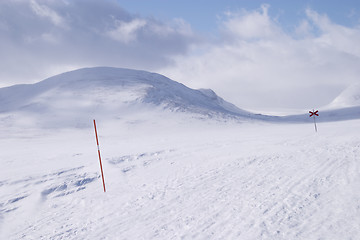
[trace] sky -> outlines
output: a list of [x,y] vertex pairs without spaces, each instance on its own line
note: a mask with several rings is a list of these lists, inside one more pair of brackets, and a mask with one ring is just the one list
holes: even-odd
[[340,1],[330,0],[274,0],[270,1],[246,0],[199,0],[193,1],[145,0],[0,0],[0,87],[36,82],[60,73],[84,67],[107,66],[137,69],[160,73],[192,88],[211,88],[220,96],[241,108],[257,110],[282,109],[302,109],[317,108],[328,104],[347,87],[360,82],[360,2],[347,0]]

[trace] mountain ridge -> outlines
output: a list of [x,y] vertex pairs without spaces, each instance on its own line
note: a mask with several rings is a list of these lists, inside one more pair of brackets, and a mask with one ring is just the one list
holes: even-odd
[[94,68],[85,68],[63,73],[33,84],[17,85],[0,89],[0,113],[22,112],[40,118],[48,118],[52,121],[63,118],[68,122],[70,118],[79,119],[98,115],[114,117],[123,112],[127,112],[140,107],[170,110],[170,112],[185,112],[209,116],[225,116],[235,118],[250,117],[251,113],[247,112],[224,100],[211,90],[197,90],[189,88],[160,74],[137,70],[107,67],[96,67]]
[[[138,111],[166,110],[170,112],[182,112],[201,115],[210,118],[236,119],[241,120],[261,120],[273,122],[312,122],[307,113],[297,115],[281,116],[274,116],[252,113],[239,108],[233,104],[226,101],[220,97],[212,89],[192,89],[157,73],[123,68],[103,67],[96,67],[92,68],[84,68],[56,75],[34,84],[23,84],[0,88],[0,113],[5,114],[22,113],[21,118],[31,117],[37,121],[58,122],[67,122],[68,125],[72,125],[76,122],[88,122],[89,118],[98,116],[114,118]],[[336,121],[360,118],[360,106],[339,109],[333,109],[319,108],[320,116],[317,121]]]
[[327,106],[329,109],[344,108],[355,107],[360,106],[360,83],[356,83],[349,86],[344,90]]

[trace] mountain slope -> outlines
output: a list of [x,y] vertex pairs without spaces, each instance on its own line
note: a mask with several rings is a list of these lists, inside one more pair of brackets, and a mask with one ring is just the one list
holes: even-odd
[[126,111],[137,108],[154,108],[167,109],[173,111],[196,113],[211,116],[217,115],[240,116],[250,116],[250,113],[242,110],[218,97],[212,90],[194,90],[158,74],[135,70],[105,67],[98,67],[96,68],[85,68],[61,74],[47,79],[38,83],[29,85],[19,85],[0,89],[0,112],[24,112],[28,114],[42,114],[43,116],[68,119],[70,118],[77,119],[99,115],[106,116],[115,116]]
[[[217,96],[211,89],[194,90],[159,74],[136,70],[106,67],[97,67],[95,68],[86,68],[64,73],[34,84],[14,86],[0,89],[0,123],[7,125],[17,123],[42,126],[55,127],[65,126],[70,127],[89,126],[91,118],[103,118],[112,119],[137,114],[143,114],[143,120],[154,114],[162,114],[166,112],[181,112],[194,114],[198,117],[213,117],[223,119],[254,119],[275,122],[312,122],[306,111],[302,114],[279,117],[251,113],[241,109]],[[321,108],[318,120],[323,122],[356,119],[360,118],[359,98],[360,88],[358,84],[357,87],[352,86],[335,99],[331,108]],[[132,119],[138,121],[139,115]]]
[[360,83],[356,83],[358,84],[354,84],[345,89],[339,96],[334,99],[332,103],[330,103],[329,107],[334,108],[343,108],[360,106]]

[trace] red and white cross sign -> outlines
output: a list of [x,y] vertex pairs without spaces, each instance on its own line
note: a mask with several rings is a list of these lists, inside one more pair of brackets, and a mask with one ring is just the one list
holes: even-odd
[[[309,111],[310,115],[309,117],[313,116],[313,115],[319,116],[318,111],[317,109],[316,111],[312,110],[314,111]],[[314,117],[315,117],[316,116],[314,116]]]

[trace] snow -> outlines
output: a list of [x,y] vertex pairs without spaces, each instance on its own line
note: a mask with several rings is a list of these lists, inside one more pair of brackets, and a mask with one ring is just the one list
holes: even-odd
[[331,108],[346,108],[351,107],[360,106],[360,83],[356,83],[351,85],[347,88],[336,98],[330,103],[328,107]]
[[[311,123],[313,119],[309,119],[307,110],[302,114],[283,116],[276,116],[257,114],[241,109],[219,97],[216,93],[209,89],[194,90],[159,74],[136,70],[106,67],[80,69],[55,76],[35,84],[27,85],[18,85],[0,89],[0,115],[0,121],[9,125],[16,123],[25,126],[34,126],[50,128],[75,127],[90,127],[88,117],[99,118],[119,118],[123,115],[131,114],[151,109],[179,112],[190,112],[198,115],[202,118],[233,118],[248,121],[254,119],[275,122],[288,122]],[[317,121],[336,121],[356,119],[360,119],[360,106],[351,106],[346,105],[342,108],[320,108],[319,112],[321,116]],[[343,94],[344,98],[350,94]],[[353,93],[358,91],[350,91]]]
[[3,131],[0,142],[3,147],[1,154],[2,163],[0,183],[1,193],[0,197],[1,239],[168,239],[176,238],[197,239],[355,239],[360,233],[360,138],[354,129],[360,128],[360,120],[319,124],[319,133],[315,133],[312,124],[283,124],[223,122],[190,118],[182,113],[160,114],[152,115],[148,113],[146,118],[135,121],[128,119],[107,122],[98,120],[98,127],[107,193],[103,192],[93,128],[71,129],[13,129]]
[[[37,84],[0,89],[0,101],[8,101],[9,107],[2,107],[0,122],[1,165],[0,174],[0,239],[277,239],[357,239],[360,234],[360,137],[357,130],[360,126],[360,119],[319,123],[316,134],[312,122],[300,122],[286,123],[287,119],[273,117],[270,121],[258,121],[253,116],[231,111],[231,104],[225,108],[221,99],[208,90],[190,90],[182,85],[175,84],[160,76],[144,72],[99,68],[90,74],[88,69],[58,76]],[[96,117],[107,192],[103,192],[94,131],[91,123]],[[355,119],[356,113],[350,110],[349,115]],[[31,87],[34,91],[16,90]],[[157,97],[154,89],[160,89]],[[205,98],[213,98],[209,104]],[[155,76],[150,83],[149,76]]]
[[87,116],[111,118],[118,117],[120,113],[131,111],[140,108],[152,108],[156,107],[173,111],[191,112],[209,116],[230,115],[238,117],[252,115],[219,98],[213,91],[211,96],[203,91],[191,89],[181,84],[171,80],[159,74],[136,70],[104,67],[81,69],[61,74],[32,85],[19,85],[0,89],[0,113],[12,112],[15,119],[31,118],[26,120],[38,126],[55,127],[61,127],[88,126]]

